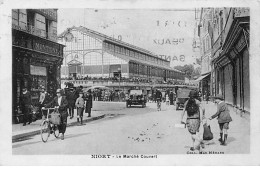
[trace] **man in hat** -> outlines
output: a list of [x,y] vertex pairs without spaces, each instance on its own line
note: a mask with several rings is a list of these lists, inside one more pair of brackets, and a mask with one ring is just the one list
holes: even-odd
[[61,140],[64,140],[64,134],[66,130],[67,120],[68,114],[67,110],[68,104],[68,102],[65,96],[62,96],[61,92],[63,91],[61,89],[57,89],[57,92],[56,90],[57,95],[51,102],[46,105],[46,107],[58,107],[59,112],[61,115],[61,123],[58,127],[59,129],[59,133],[62,133]]
[[31,96],[29,90],[28,92],[26,87],[24,88],[23,88],[21,97],[20,101],[21,99],[21,105],[23,116],[23,126],[25,126],[28,121],[28,123],[29,125],[32,121],[32,119],[30,115],[31,109]]
[[156,95],[157,109],[158,111],[161,110],[162,94],[161,91],[158,89],[156,89],[156,94],[154,95]]
[[85,113],[88,113],[88,117],[91,117],[91,109],[93,105],[91,92],[90,88],[87,92],[85,97],[86,105]]
[[68,100],[68,105],[70,118],[71,120],[74,116],[74,112],[75,104],[77,98],[76,94],[76,90],[72,87],[73,88],[70,88],[67,98]]
[[76,101],[75,105],[77,109],[77,122],[79,122],[79,118],[80,118],[80,122],[82,122],[79,124],[83,125],[83,113],[85,105],[85,101],[83,97],[83,91],[80,91],[79,94],[79,96]]
[[173,91],[170,91],[169,97],[170,101],[170,105],[171,105],[175,104],[173,102],[173,98],[174,96]]
[[220,138],[219,140],[221,144],[225,146],[226,144],[228,134],[227,130],[229,129],[229,122],[231,122],[232,121],[227,104],[223,101],[223,99],[222,95],[218,95],[214,97],[217,104],[217,112],[208,119],[211,120],[217,117],[218,117],[218,121],[220,130]]

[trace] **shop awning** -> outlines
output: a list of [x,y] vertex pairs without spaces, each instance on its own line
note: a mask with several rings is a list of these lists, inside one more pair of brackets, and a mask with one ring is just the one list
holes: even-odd
[[201,76],[197,79],[194,81],[200,81],[204,79],[205,78],[211,74],[209,73],[206,74]]

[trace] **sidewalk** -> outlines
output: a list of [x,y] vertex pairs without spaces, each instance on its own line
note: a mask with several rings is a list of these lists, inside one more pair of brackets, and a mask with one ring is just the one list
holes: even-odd
[[[106,116],[108,116],[112,113],[114,113],[117,111],[123,110],[125,107],[125,103],[123,102],[108,102],[98,101],[94,101],[91,115],[93,117],[87,117],[88,114],[84,113],[83,116],[83,121],[84,123],[103,118]],[[29,125],[23,126],[23,124],[22,123],[18,124],[13,124],[12,127],[12,140],[16,140],[21,138],[35,135],[40,134],[40,126],[42,122],[42,120],[41,119],[34,122],[33,122]],[[74,109],[74,117],[73,119],[67,118],[67,127],[74,126],[78,124],[77,119],[77,111],[78,110]]]
[[[23,123],[17,124],[13,124],[12,127],[12,140],[16,140],[21,138],[35,135],[40,134],[40,126],[43,120],[42,121],[41,119],[34,122],[33,122],[29,125],[23,126]],[[88,114],[84,113],[83,116],[83,121],[84,123],[99,119],[104,118],[106,114],[100,111],[92,111],[92,117],[87,117]],[[77,118],[77,111],[78,110],[74,109],[74,118],[70,119],[70,118],[68,115],[67,122],[67,127],[78,125]]]
[[[250,153],[250,115],[247,115],[247,117],[242,117],[241,118],[240,113],[236,113],[233,109],[229,107],[230,113],[232,120],[229,125],[228,135],[227,146],[221,146],[218,141],[219,135],[219,128],[217,118],[216,118],[212,120],[208,120],[209,125],[210,124],[214,137],[213,141],[207,143],[210,145],[208,146],[207,151],[215,151],[229,153],[233,153],[231,154],[238,153]],[[207,105],[206,102],[202,102],[202,103],[205,108],[206,119],[207,118],[208,118],[214,114],[215,114],[217,110],[217,106],[213,103],[209,101]]]

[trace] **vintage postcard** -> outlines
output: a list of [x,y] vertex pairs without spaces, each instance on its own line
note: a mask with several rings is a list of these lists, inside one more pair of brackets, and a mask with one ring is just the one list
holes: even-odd
[[103,0],[98,1],[46,0],[32,1],[0,0],[1,16],[1,84],[2,95],[0,112],[3,116],[0,130],[2,135],[0,165],[259,165],[259,136],[260,124],[258,112],[259,52],[259,1],[204,1],[186,0],[182,1],[132,0],[121,1]]

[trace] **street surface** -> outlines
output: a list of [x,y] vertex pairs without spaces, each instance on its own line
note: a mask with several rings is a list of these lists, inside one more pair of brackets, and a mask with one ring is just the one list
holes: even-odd
[[[180,123],[180,116],[182,111],[176,111],[174,105],[166,106],[164,102],[162,105],[162,111],[156,111],[156,103],[148,103],[146,108],[137,107],[125,108],[125,102],[94,102],[94,110],[102,112],[108,115],[103,119],[86,123],[87,125],[68,127],[65,136],[65,140],[57,139],[51,134],[47,143],[42,143],[40,134],[14,143],[13,144],[13,155],[45,155],[49,154],[54,155],[62,155],[66,154],[77,155],[106,154],[185,154],[190,153],[191,140],[190,135],[186,128],[176,128],[174,125]],[[214,139],[206,143],[206,147],[202,150],[206,153],[223,153],[227,154],[234,153],[250,153],[250,128],[249,121],[232,112],[233,121],[230,125],[228,144],[227,146],[220,146],[217,140],[219,137],[219,131],[216,118],[210,122],[211,128],[214,135]],[[216,106],[212,103],[207,104],[203,103],[206,109],[206,116],[208,117],[216,112]]]

